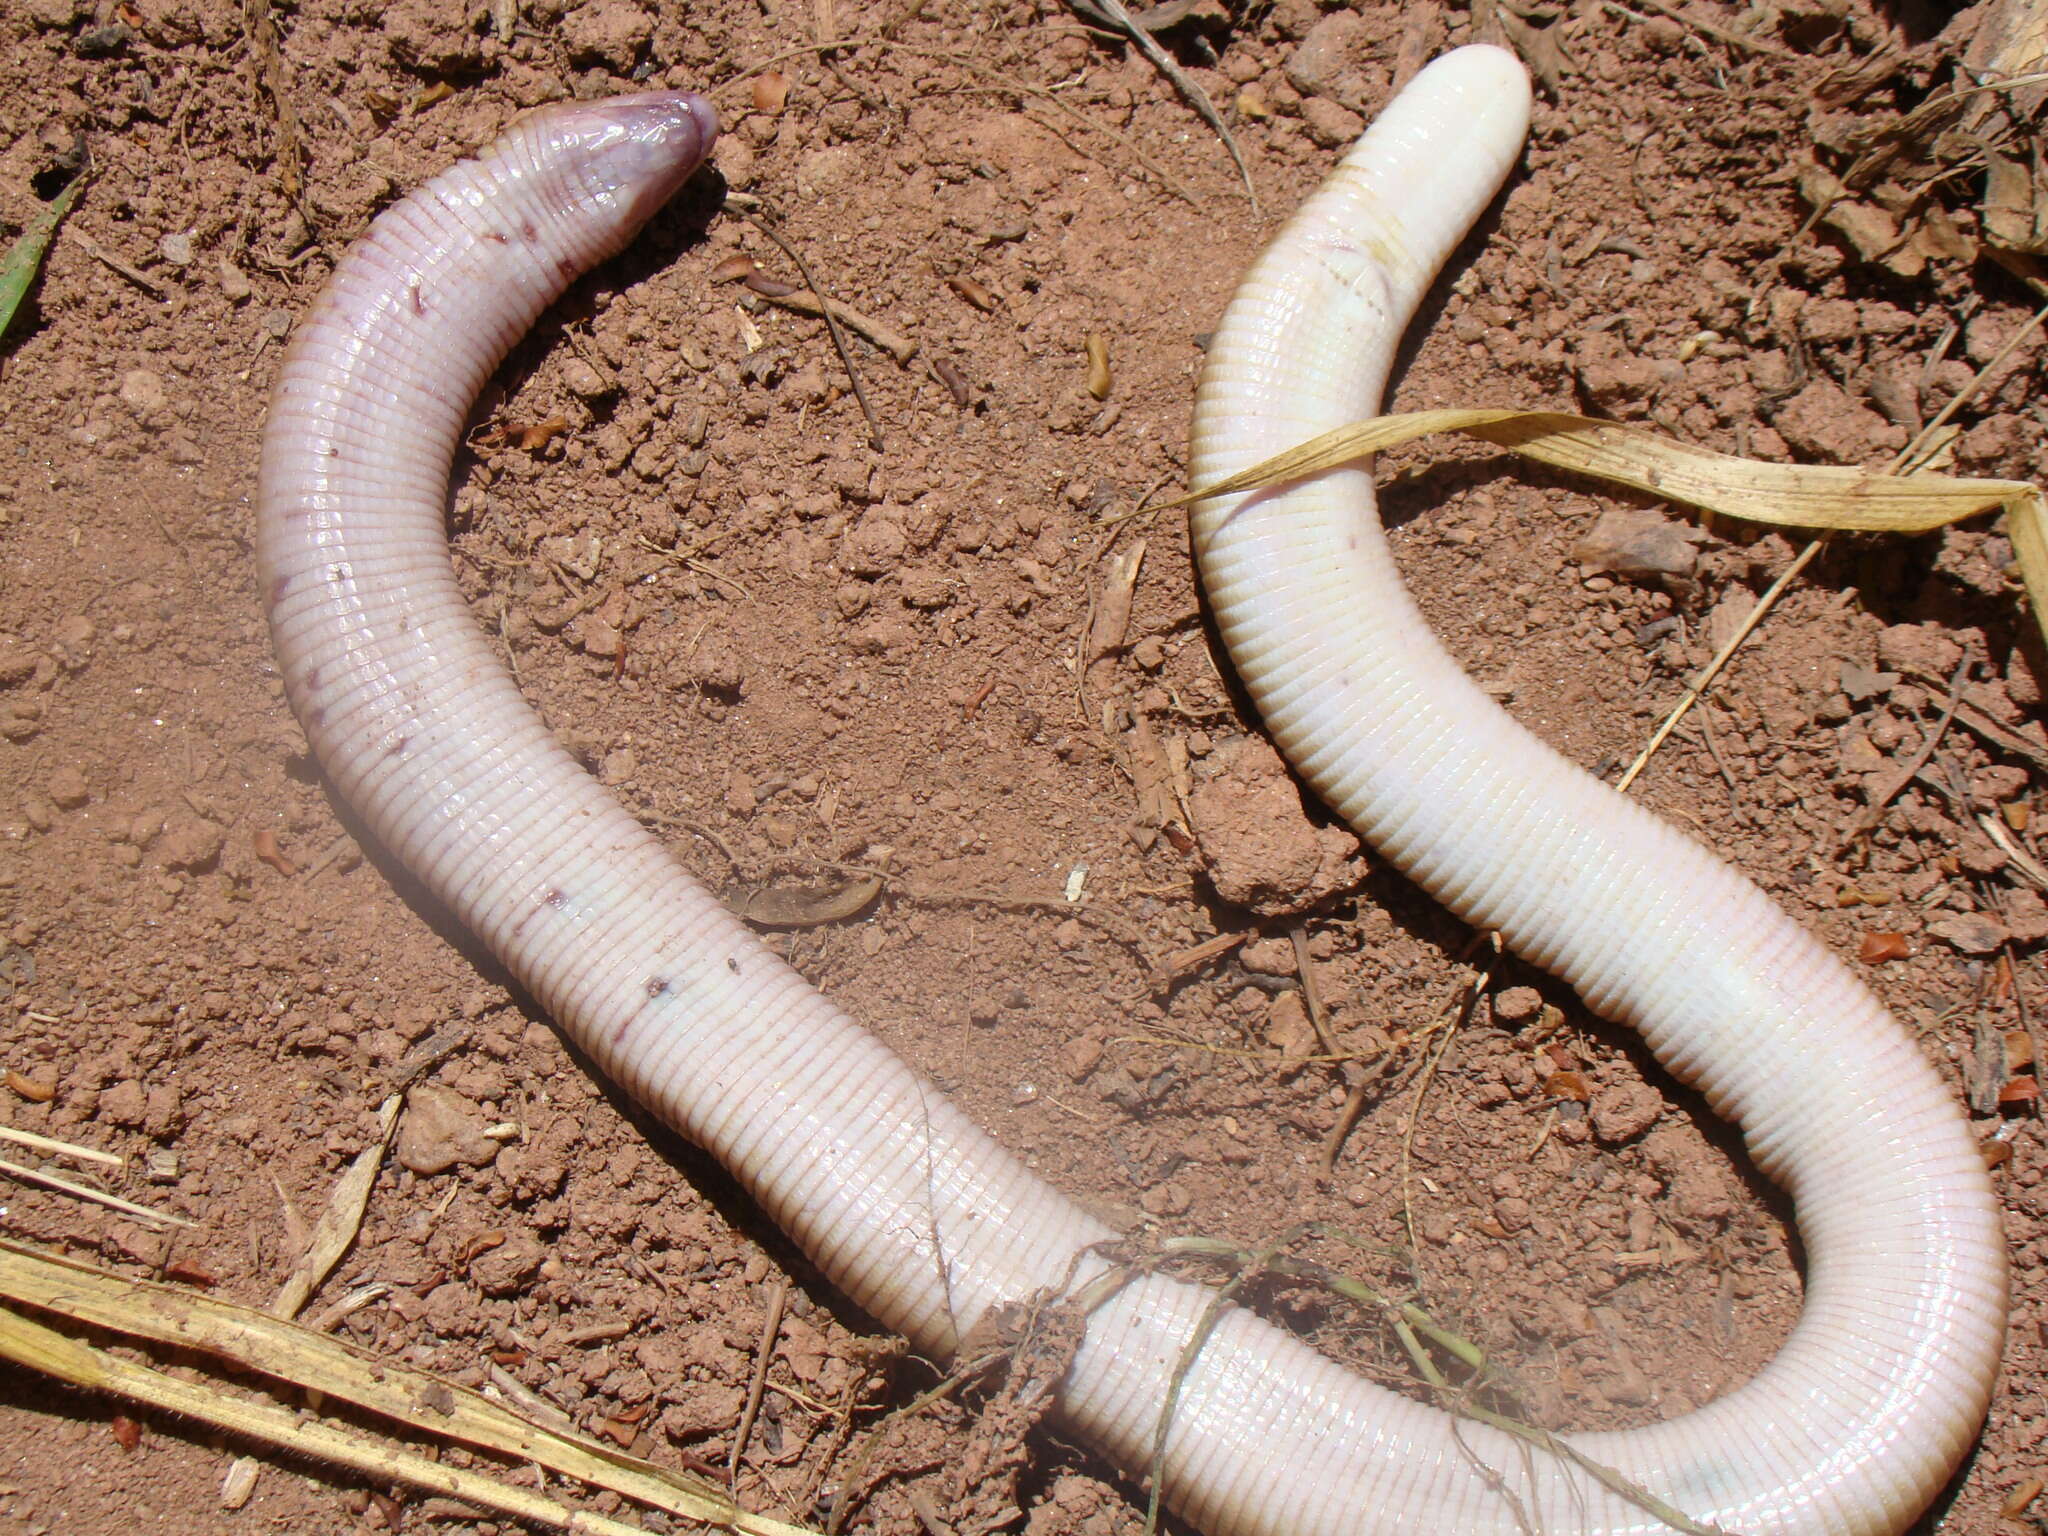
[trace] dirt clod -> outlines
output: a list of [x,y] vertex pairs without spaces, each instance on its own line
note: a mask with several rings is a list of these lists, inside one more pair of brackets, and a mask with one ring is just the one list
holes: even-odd
[[479,1166],[489,1164],[498,1154],[500,1143],[483,1134],[485,1123],[469,1100],[450,1089],[427,1083],[409,1091],[394,1150],[401,1165],[419,1175],[441,1174],[458,1165]]
[[1631,1141],[1647,1132],[1665,1110],[1662,1096],[1648,1084],[1637,1082],[1611,1084],[1595,1091],[1587,1107],[1594,1134],[1605,1145],[1617,1145]]
[[1267,916],[1298,913],[1362,878],[1366,865],[1356,837],[1343,828],[1317,824],[1307,814],[1298,788],[1275,750],[1261,738],[1246,737],[1220,747],[1204,765],[1205,775],[1189,803],[1209,878],[1222,898]]

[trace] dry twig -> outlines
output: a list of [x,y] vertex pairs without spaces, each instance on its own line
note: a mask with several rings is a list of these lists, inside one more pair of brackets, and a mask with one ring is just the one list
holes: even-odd
[[1129,38],[1152,65],[1163,74],[1203,120],[1218,135],[1241,177],[1255,219],[1259,214],[1259,204],[1249,169],[1229,129],[1199,84],[1190,77],[1153,37],[1150,32],[1136,21],[1121,0],[1089,0],[1089,4]]

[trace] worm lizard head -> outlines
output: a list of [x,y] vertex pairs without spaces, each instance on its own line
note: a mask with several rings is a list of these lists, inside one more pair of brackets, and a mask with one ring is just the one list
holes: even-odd
[[573,184],[573,200],[584,208],[583,217],[608,251],[620,249],[699,166],[710,151],[720,127],[716,111],[708,100],[692,92],[640,93],[546,108],[529,119],[529,130],[545,139]]

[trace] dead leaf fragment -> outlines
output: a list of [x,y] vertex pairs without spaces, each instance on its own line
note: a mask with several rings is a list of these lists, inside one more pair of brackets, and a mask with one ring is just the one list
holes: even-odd
[[2048,251],[2048,185],[2044,185],[2043,169],[2038,155],[2024,160],[1986,149],[1985,190],[1981,207],[1983,231],[1989,244],[2004,250],[2035,255]]
[[266,827],[257,829],[252,836],[252,846],[257,857],[287,879],[297,874],[297,866],[282,853],[274,830]]
[[1603,513],[1592,529],[1573,546],[1572,559],[1591,570],[1608,572],[1631,580],[1654,577],[1681,584],[1689,584],[1698,565],[1698,546],[1706,537],[1698,527],[1679,523],[1648,509],[1622,509]]
[[1543,1096],[1552,1100],[1585,1103],[1591,1099],[1591,1090],[1584,1076],[1576,1071],[1560,1071],[1549,1074],[1544,1080],[1542,1087]]
[[1120,654],[1125,644],[1134,601],[1135,586],[1147,551],[1147,542],[1140,538],[1120,552],[1107,566],[1087,635],[1083,675],[1090,687],[1099,691],[1109,683],[1109,675],[1097,676],[1098,666]]
[[880,895],[885,882],[880,876],[865,872],[832,871],[811,884],[768,887],[747,893],[731,904],[743,920],[760,927],[793,929],[815,927],[853,919],[871,905]]
[[1838,234],[1864,263],[1880,263],[1897,251],[1905,241],[1897,221],[1881,208],[1852,194],[1837,177],[1815,164],[1801,170],[1798,181],[1799,194],[1813,208],[1813,220]]
[[1510,43],[1548,94],[1554,99],[1564,96],[1566,76],[1575,72],[1575,64],[1563,46],[1561,35],[1564,27],[1556,23],[1539,27],[1525,21],[1507,8],[1495,11],[1495,19]]
[[1112,387],[1109,344],[1106,336],[1098,332],[1090,332],[1084,342],[1087,361],[1086,389],[1096,400],[1107,399]]
[[1859,959],[1866,964],[1877,964],[1909,958],[1911,954],[1911,947],[1905,935],[1897,932],[1871,931],[1863,934],[1859,947]]
[[541,450],[554,438],[566,432],[569,426],[567,418],[558,414],[538,423],[498,422],[478,433],[475,441],[479,447],[511,447],[523,452],[532,453]]

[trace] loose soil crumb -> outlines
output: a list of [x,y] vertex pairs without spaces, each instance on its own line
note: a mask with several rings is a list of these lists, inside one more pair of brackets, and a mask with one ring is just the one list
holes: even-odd
[[[736,897],[860,864],[892,882],[861,917],[771,941],[1047,1177],[1134,1234],[1207,1233],[1255,1249],[1302,1220],[1420,1249],[1375,1275],[1487,1349],[1523,1412],[1558,1427],[1629,1425],[1695,1408],[1750,1376],[1785,1338],[1801,1289],[1785,1209],[1703,1105],[1542,974],[1505,960],[1420,1094],[1420,1065],[1470,975],[1462,925],[1364,858],[1267,763],[1205,622],[1177,520],[1119,521],[1151,486],[1176,484],[1203,339],[1262,237],[1221,148],[1151,68],[1047,0],[940,1],[881,12],[774,4],[304,4],[274,12],[275,55],[228,0],[27,0],[0,13],[0,233],[11,238],[88,154],[94,177],[0,353],[0,1062],[6,1123],[129,1158],[113,1188],[195,1222],[171,1235],[46,1190],[6,1189],[9,1236],[262,1305],[274,1297],[409,1053],[450,1024],[468,1032],[414,1096],[356,1242],[307,1314],[375,1281],[391,1289],[331,1325],[363,1346],[521,1399],[668,1465],[726,1465],[775,1285],[793,1283],[737,1489],[753,1508],[816,1523],[860,1466],[854,1527],[1127,1536],[1143,1526],[1137,1489],[1000,1392],[875,1428],[937,1379],[833,1294],[720,1174],[591,1077],[489,957],[372,845],[321,780],[275,677],[248,556],[257,432],[283,340],[340,250],[403,191],[538,103],[644,85],[711,87],[731,127],[716,156],[727,189],[761,198],[834,296],[918,342],[910,364],[852,343],[889,446],[877,453],[821,324],[712,276],[732,256],[796,282],[784,255],[702,185],[545,319],[482,401],[451,502],[455,561],[476,613],[558,735],[705,880]],[[1879,464],[1962,392],[2029,314],[2026,290],[1989,264],[1859,252],[1848,213],[1808,233],[1794,169],[1939,87],[1978,10],[1934,37],[1918,12],[1794,0],[1768,8],[1761,52],[1583,0],[1528,43],[1549,82],[1522,174],[1427,308],[1392,408],[1491,403],[1603,413],[1759,457]],[[1995,523],[1910,540],[1838,539],[1788,595],[1638,784],[1866,972],[1996,1140],[2017,1280],[2011,1348],[1983,1442],[1947,1500],[1954,1529],[1982,1531],[2043,1463],[2048,1157],[2027,1103],[1999,1107],[2042,1007],[2048,915],[2026,871],[2047,758],[2040,648],[2019,617],[2011,545]],[[1428,619],[1495,698],[1591,771],[1613,775],[1798,546],[1782,534],[1686,524],[1475,450],[1434,465],[1409,448],[1380,465],[1396,553]],[[0,1388],[0,1530],[506,1528],[272,1456],[239,1509],[220,1507],[234,1447],[11,1371]],[[1172,45],[1232,121],[1272,218],[1295,206],[1398,77],[1474,29],[1463,9],[1203,6]],[[1974,473],[2048,476],[2039,342],[2026,341],[1955,414],[1954,463]],[[1406,1379],[1396,1347],[1317,1289],[1270,1282],[1268,1310],[1380,1378]],[[1094,603],[1133,538],[1149,541],[1124,628],[1097,654]],[[1858,93],[1815,106],[1814,81],[1852,64]],[[1348,1105],[1363,1108],[1327,1178],[1318,1158]],[[1922,768],[1899,783],[1956,689],[1955,718]],[[1090,392],[1089,335],[1107,339],[1108,397]],[[870,42],[818,52],[810,20]],[[1372,1267],[1325,1239],[1306,1258]]]

